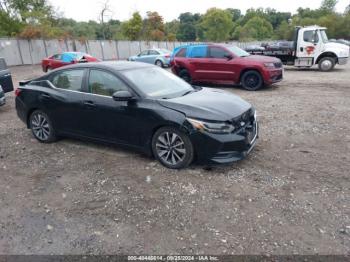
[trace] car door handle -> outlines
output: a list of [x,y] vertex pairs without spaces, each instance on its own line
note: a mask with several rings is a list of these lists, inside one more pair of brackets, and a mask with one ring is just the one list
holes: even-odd
[[84,107],[85,106],[89,108],[92,108],[96,106],[94,103],[95,102],[89,101],[84,101],[83,105],[84,103]]

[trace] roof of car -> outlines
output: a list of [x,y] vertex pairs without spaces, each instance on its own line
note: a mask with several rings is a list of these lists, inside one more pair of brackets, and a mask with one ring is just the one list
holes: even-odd
[[107,69],[111,69],[117,71],[128,70],[142,68],[148,67],[152,67],[153,65],[145,63],[138,62],[122,61],[104,61],[102,62],[81,63],[80,63],[63,67],[59,68],[63,70],[65,69],[76,68],[81,68],[79,67],[86,68],[94,68]]

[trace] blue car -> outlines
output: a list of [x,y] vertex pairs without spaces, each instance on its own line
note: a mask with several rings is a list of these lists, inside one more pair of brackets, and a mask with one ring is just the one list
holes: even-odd
[[170,63],[171,51],[164,49],[149,49],[143,51],[137,55],[136,56],[132,56],[128,58],[128,61],[134,61],[147,63],[156,65],[160,67],[169,67]]

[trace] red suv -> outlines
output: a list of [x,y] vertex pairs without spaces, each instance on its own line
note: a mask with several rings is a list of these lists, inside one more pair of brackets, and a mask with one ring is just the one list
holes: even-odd
[[265,85],[269,85],[281,81],[283,77],[283,66],[281,62],[278,58],[263,56],[251,55],[238,47],[229,45],[213,44],[204,44],[200,45],[190,45],[177,47],[174,51],[171,61],[171,68],[174,73],[188,82],[205,82],[225,84],[241,84],[245,89],[253,91],[263,87]]

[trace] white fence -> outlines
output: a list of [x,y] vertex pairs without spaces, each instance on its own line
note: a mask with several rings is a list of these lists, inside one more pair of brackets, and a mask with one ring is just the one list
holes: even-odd
[[[0,38],[0,57],[4,57],[9,66],[35,64],[40,64],[42,59],[54,54],[67,51],[79,51],[88,53],[102,60],[124,60],[133,55],[139,54],[142,50],[150,48],[164,48],[172,51],[177,46],[194,43],[192,42],[156,42],[152,41],[148,42],[144,41],[125,41],[103,40],[89,40],[85,42],[81,42],[76,40],[44,40],[40,39],[28,40],[9,38]],[[243,48],[248,45],[255,44],[259,44],[262,42],[239,43],[241,42],[231,42],[231,44],[236,45]]]

